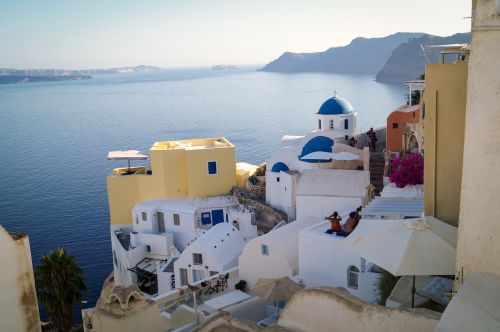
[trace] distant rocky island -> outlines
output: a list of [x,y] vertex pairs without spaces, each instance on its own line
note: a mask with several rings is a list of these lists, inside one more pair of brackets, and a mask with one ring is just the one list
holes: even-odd
[[139,65],[141,66],[122,67],[103,69],[73,70],[59,69],[22,69],[0,68],[0,84],[26,83],[41,82],[57,81],[76,80],[91,79],[92,75],[105,74],[128,73],[148,72],[160,70],[162,68],[151,66]]
[[230,70],[237,69],[240,67],[236,65],[222,64],[218,64],[220,65],[216,65],[212,66],[212,70]]
[[324,72],[354,74],[374,74],[377,81],[386,82],[401,82],[405,80],[414,79],[423,72],[425,63],[420,46],[422,44],[465,43],[469,42],[469,33],[458,34],[448,37],[440,37],[422,33],[415,33],[399,32],[388,36],[379,38],[367,38],[359,37],[352,40],[349,45],[331,48],[323,52],[309,53],[299,53],[285,52],[280,57],[264,66],[260,71],[289,73],[304,72]]

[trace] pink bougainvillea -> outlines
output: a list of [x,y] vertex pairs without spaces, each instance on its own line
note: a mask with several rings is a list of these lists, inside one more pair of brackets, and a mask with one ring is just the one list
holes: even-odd
[[422,155],[418,153],[407,153],[404,159],[400,158],[395,158],[391,164],[392,172],[389,177],[390,181],[396,184],[397,187],[402,188],[408,184],[412,185],[423,184],[423,175],[424,161]]

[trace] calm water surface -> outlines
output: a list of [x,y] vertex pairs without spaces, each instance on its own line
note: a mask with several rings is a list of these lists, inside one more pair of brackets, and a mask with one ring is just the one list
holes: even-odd
[[148,150],[154,141],[224,136],[237,146],[237,161],[261,163],[279,146],[280,137],[285,134],[304,135],[315,127],[314,114],[322,103],[337,90],[340,96],[349,100],[358,113],[358,124],[364,131],[371,126],[384,126],[386,115],[403,102],[405,91],[402,86],[387,85],[374,82],[372,76],[356,76],[314,73],[298,74],[283,74],[255,72],[253,68],[232,71],[213,71],[206,69],[165,70],[160,72],[141,74],[96,75],[92,80],[11,85],[0,85],[0,168],[4,173],[0,180],[0,223],[9,230],[24,232],[29,235],[34,266],[38,265],[40,256],[59,247],[66,247],[84,269],[89,289],[87,307],[94,306],[105,278],[112,270],[106,185],[106,175],[114,168],[125,164],[106,160],[107,152],[111,150],[128,149]]

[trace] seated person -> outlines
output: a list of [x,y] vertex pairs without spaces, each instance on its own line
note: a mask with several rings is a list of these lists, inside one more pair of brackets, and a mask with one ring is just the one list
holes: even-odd
[[326,219],[329,219],[331,224],[331,228],[328,230],[327,231],[328,234],[331,234],[335,232],[340,232],[342,229],[340,223],[340,222],[342,219],[339,215],[337,211],[335,211],[331,216]]
[[349,215],[349,217],[346,222],[343,230],[337,233],[337,236],[347,236],[355,229],[356,225],[356,212],[351,212]]

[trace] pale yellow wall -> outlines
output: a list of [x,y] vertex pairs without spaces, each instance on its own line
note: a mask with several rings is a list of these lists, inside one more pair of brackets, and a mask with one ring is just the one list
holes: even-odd
[[2,269],[0,276],[0,331],[30,331],[37,332],[41,330],[31,257],[29,242],[27,235],[15,241],[8,232],[0,225],[0,265]]
[[458,221],[460,202],[460,190],[461,184],[465,118],[465,107],[467,87],[467,61],[450,64],[431,64],[426,66],[425,73],[426,87],[424,97],[425,117],[424,115],[425,138],[424,161],[424,202],[425,214],[434,216],[439,219],[454,226],[458,226]]
[[[226,140],[221,138],[228,145],[223,147],[193,148],[172,148],[170,142],[157,142],[151,149],[150,154],[152,175],[141,174],[121,176],[116,174],[108,176],[107,182],[111,224],[131,224],[131,209],[138,203],[145,200],[180,197],[199,197],[221,195],[227,194],[236,183],[235,147]],[[211,145],[215,139],[204,139],[202,140],[180,141],[185,144],[192,142],[193,146]],[[218,175],[208,175],[207,161],[217,161]]]
[[349,294],[345,289],[323,287],[307,289],[296,293],[281,312],[278,325],[293,331],[304,331],[327,332],[333,331],[344,332],[372,331],[370,332],[400,331],[415,332],[434,331],[441,315],[436,312],[424,309],[411,309],[389,308],[367,303]]
[[[469,74],[467,100],[467,124],[465,130],[465,137],[462,190],[460,213],[460,222],[458,230],[457,259],[457,271],[459,275],[459,280],[466,278],[468,273],[472,271],[500,275],[500,165],[500,15],[495,8],[495,1],[479,0],[473,0],[473,23],[471,52],[469,62]],[[460,275],[463,268],[464,276]]]
[[[190,150],[186,151],[186,164],[188,184],[188,197],[195,197],[212,196],[222,194],[228,194],[234,185],[236,185],[235,152],[234,147],[223,148],[225,149]],[[217,161],[217,175],[208,175],[208,161]]]

